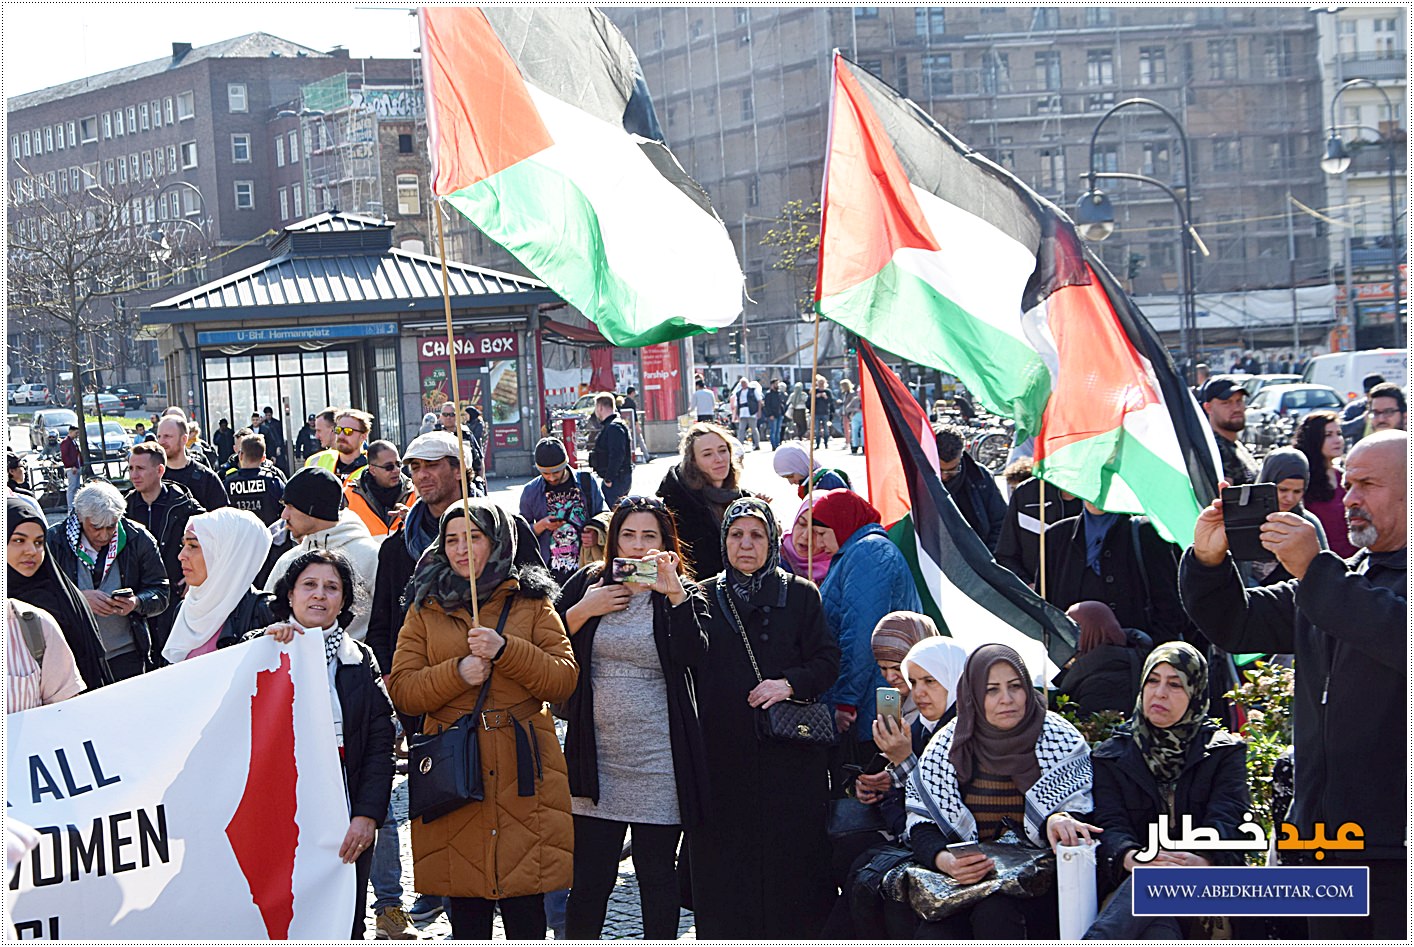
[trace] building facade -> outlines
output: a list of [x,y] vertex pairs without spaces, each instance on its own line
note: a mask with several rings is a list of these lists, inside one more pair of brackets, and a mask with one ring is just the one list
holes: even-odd
[[[1319,212],[1327,200],[1320,164],[1322,102],[1316,14],[1294,7],[949,7],[605,8],[639,54],[669,144],[688,171],[705,187],[738,243],[747,276],[752,364],[799,356],[799,287],[814,280],[772,269],[773,253],[761,243],[788,200],[818,201],[827,136],[831,50],[836,48],[905,93],[959,137],[1005,166],[1069,212],[1084,191],[1091,133],[1110,106],[1134,96],[1151,98],[1175,114],[1189,138],[1194,218],[1211,255],[1198,261],[1197,291],[1227,293],[1326,283],[1330,277],[1325,235],[1291,200]],[[1138,297],[1172,295],[1179,290],[1179,232],[1174,203],[1153,186],[1106,183],[1118,219],[1115,233],[1099,247],[1103,259]],[[1104,124],[1094,155],[1096,170],[1138,172],[1173,184],[1183,177],[1183,148],[1176,130],[1157,110],[1125,109]],[[733,360],[730,337],[722,332],[697,347],[707,360]],[[841,358],[841,339],[828,342],[825,358]]]

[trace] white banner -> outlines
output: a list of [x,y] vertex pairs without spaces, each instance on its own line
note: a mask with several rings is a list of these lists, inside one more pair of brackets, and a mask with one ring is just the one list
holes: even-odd
[[353,922],[355,874],[337,855],[350,821],[334,736],[328,677],[319,635],[299,635],[284,648],[271,638],[231,647],[57,704],[8,716],[6,724],[6,815],[35,827],[41,840],[9,879],[7,912],[21,938],[182,940],[347,939]]

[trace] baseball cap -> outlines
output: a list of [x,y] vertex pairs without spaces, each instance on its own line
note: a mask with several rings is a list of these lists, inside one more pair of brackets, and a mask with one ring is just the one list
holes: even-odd
[[1201,404],[1214,400],[1225,400],[1240,392],[1245,394],[1245,389],[1231,378],[1219,376],[1209,379],[1202,388],[1200,399]]
[[[416,459],[434,461],[458,456],[458,441],[456,433],[438,430],[417,436],[408,445],[402,456],[405,462]],[[463,467],[469,469],[472,463],[472,456],[469,446],[463,451]]]

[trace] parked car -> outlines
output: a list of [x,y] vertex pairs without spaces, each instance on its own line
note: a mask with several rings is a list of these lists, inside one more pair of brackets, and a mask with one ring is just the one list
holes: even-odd
[[7,403],[15,403],[15,399],[18,388],[21,387],[19,383],[6,383],[6,393]]
[[146,398],[141,394],[122,387],[115,387],[109,386],[102,391],[118,398],[126,409],[130,411],[142,409]]
[[1388,381],[1402,387],[1408,387],[1408,353],[1403,349],[1386,348],[1334,353],[1314,357],[1307,365],[1302,376],[1302,382],[1332,386],[1347,401],[1362,394],[1361,386],[1364,376],[1377,372]]
[[1302,381],[1301,376],[1293,374],[1262,374],[1249,377],[1241,383],[1247,394],[1249,401],[1261,390],[1271,385],[1282,384],[1296,384]]
[[1301,419],[1313,411],[1324,409],[1339,411],[1344,402],[1336,391],[1328,386],[1304,384],[1270,385],[1258,392],[1248,405],[1246,412],[1247,427],[1256,427],[1273,417]]
[[85,425],[90,456],[93,461],[127,459],[131,449],[131,437],[118,422],[103,420],[101,432],[98,420],[88,420]]
[[31,444],[34,449],[43,451],[50,435],[56,435],[60,440],[67,435],[69,426],[77,424],[77,416],[72,410],[64,408],[48,408],[36,412],[31,423]]
[[119,397],[105,393],[90,393],[85,395],[82,402],[85,414],[93,413],[95,414],[125,416],[127,409]]
[[14,402],[18,404],[30,404],[42,405],[50,403],[50,395],[49,388],[42,384],[25,384],[19,386],[14,395]]

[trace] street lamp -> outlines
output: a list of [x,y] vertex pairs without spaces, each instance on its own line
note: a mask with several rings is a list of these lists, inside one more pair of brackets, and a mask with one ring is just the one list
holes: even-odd
[[[1373,88],[1384,100],[1389,116],[1388,127],[1384,134],[1387,156],[1387,170],[1390,210],[1391,285],[1393,290],[1394,324],[1396,344],[1402,336],[1400,305],[1403,300],[1400,271],[1400,234],[1398,224],[1399,216],[1396,181],[1395,133],[1397,121],[1393,102],[1383,88],[1369,78],[1357,77],[1346,81],[1334,94],[1330,102],[1330,126],[1324,155],[1320,163],[1323,171],[1329,175],[1336,176],[1344,174],[1351,164],[1351,158],[1340,136],[1336,118],[1336,109],[1339,98],[1349,89],[1358,85]],[[1351,324],[1354,328],[1355,316],[1352,308]]]
[[[1179,216],[1182,253],[1183,304],[1180,313],[1180,344],[1187,364],[1186,371],[1192,372],[1196,363],[1196,286],[1194,272],[1195,253],[1209,254],[1192,225],[1190,145],[1183,126],[1170,110],[1154,100],[1143,98],[1132,98],[1117,103],[1104,114],[1094,128],[1090,141],[1087,165],[1089,170],[1082,176],[1087,180],[1087,190],[1076,206],[1077,228],[1084,239],[1099,242],[1110,236],[1115,228],[1115,216],[1110,200],[1096,185],[1097,180],[1131,180],[1150,184],[1163,190],[1174,203]],[[1170,185],[1149,176],[1124,172],[1104,172],[1095,170],[1095,147],[1100,129],[1108,119],[1118,111],[1138,105],[1161,112],[1176,129],[1183,151],[1183,174],[1180,197]]]

